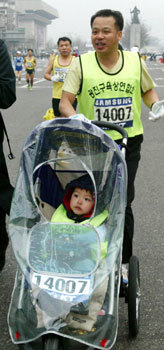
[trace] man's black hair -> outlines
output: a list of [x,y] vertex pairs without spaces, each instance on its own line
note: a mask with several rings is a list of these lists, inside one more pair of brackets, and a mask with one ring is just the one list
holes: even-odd
[[33,49],[29,48],[28,51],[32,51],[33,53]]
[[101,17],[113,17],[115,20],[115,26],[119,29],[117,30],[122,31],[123,29],[124,24],[124,20],[122,15],[121,12],[109,9],[102,9],[104,10],[100,10],[95,13],[91,18],[90,24],[92,29],[93,21],[96,19],[94,18]]
[[58,47],[59,46],[60,41],[69,41],[69,42],[72,47],[72,42],[70,38],[66,37],[60,37],[57,42]]

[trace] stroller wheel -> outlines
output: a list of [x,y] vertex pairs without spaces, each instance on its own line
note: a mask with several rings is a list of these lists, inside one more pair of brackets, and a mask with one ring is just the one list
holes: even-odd
[[44,348],[43,349],[42,339],[40,338],[37,340],[32,342],[21,344],[18,345],[19,350],[43,350]]
[[137,257],[133,255],[130,259],[129,264],[129,270],[128,291],[128,316],[129,330],[130,336],[135,337],[137,336],[139,330],[140,310],[140,282],[139,265],[139,261]]
[[54,334],[49,334],[43,337],[43,342],[44,346],[43,349],[46,350],[62,350],[62,347],[61,346],[59,337]]

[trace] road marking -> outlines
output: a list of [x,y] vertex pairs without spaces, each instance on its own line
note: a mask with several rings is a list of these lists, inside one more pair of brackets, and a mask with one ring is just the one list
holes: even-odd
[[155,80],[164,80],[164,78],[158,77],[160,78],[155,78]]
[[[43,78],[39,80],[34,82],[34,86],[35,85],[41,82],[45,81],[45,79]],[[26,85],[20,86],[22,88],[27,88],[27,83]]]
[[158,68],[154,67],[147,66],[148,70],[162,70],[160,69],[164,70],[163,69],[162,67],[156,67]]
[[44,81],[46,80],[43,78],[39,80],[34,82],[34,85]]
[[39,72],[43,71],[43,67],[39,68],[38,67],[36,71]]
[[[41,86],[33,86],[32,90],[39,89],[51,89],[52,91],[52,87],[44,85],[45,86],[41,85],[43,86],[39,85]],[[21,86],[18,86],[15,88],[20,89],[24,88],[25,90],[25,88]],[[25,86],[28,91],[27,85]]]

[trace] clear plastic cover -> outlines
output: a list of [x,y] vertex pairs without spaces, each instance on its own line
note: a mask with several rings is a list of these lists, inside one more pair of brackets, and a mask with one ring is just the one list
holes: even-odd
[[28,264],[32,270],[42,273],[49,273],[53,275],[57,275],[69,277],[82,275],[87,275],[93,273],[97,268],[100,258],[100,250],[101,250],[99,237],[97,233],[91,225],[62,224],[49,223],[39,224],[33,227],[29,235],[29,241],[27,253],[27,258]]
[[[9,228],[10,236],[18,267],[8,318],[10,333],[14,343],[25,343],[38,338],[47,333],[51,332],[61,335],[65,340],[72,339],[100,349],[104,347],[110,349],[114,343],[117,332],[118,316],[118,300],[120,277],[120,268],[124,221],[126,201],[126,167],[124,158],[116,143],[110,139],[103,130],[89,123],[71,119],[64,118],[45,122],[36,127],[27,139],[22,153],[22,157],[11,209]],[[87,173],[91,177],[95,191],[95,207],[91,218],[85,223],[51,223],[51,217],[53,213],[60,204],[65,186],[73,179]]]

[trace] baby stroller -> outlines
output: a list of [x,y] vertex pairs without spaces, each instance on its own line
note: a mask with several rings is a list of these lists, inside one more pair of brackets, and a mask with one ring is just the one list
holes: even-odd
[[[124,288],[121,275],[122,244],[126,202],[127,173],[124,152],[127,140],[127,134],[121,127],[105,122],[95,122],[91,123],[71,118],[62,118],[44,122],[37,126],[26,140],[23,150],[19,173],[13,198],[10,217],[9,230],[11,240],[18,267],[8,315],[8,324],[12,341],[22,349],[64,350],[73,349],[112,349],[117,336],[118,322],[118,310],[119,294],[124,295],[125,299],[129,306],[129,329],[132,336],[137,335],[139,324],[139,266],[137,257],[132,257],[129,270],[129,285]],[[64,189],[68,182],[79,177],[87,173],[94,184],[95,202],[92,217],[85,223],[75,223],[51,222],[51,215],[61,203]],[[123,140],[121,148],[104,132],[102,128],[113,128],[122,134]],[[92,221],[101,217],[103,212],[103,218],[100,225],[92,225]]]

